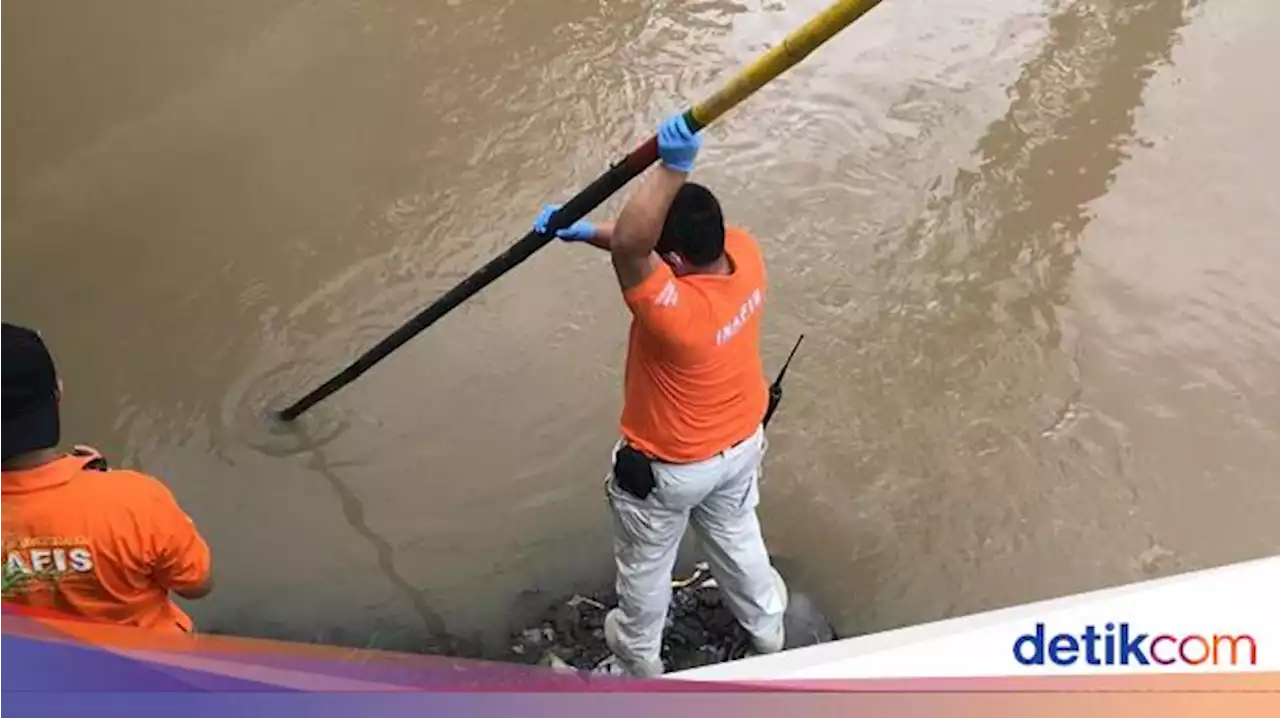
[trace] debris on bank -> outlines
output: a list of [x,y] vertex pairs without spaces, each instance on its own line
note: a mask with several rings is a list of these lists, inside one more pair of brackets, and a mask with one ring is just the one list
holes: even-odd
[[[747,655],[751,644],[750,638],[721,599],[720,590],[706,563],[699,563],[689,578],[673,581],[672,599],[666,623],[661,656],[668,673],[742,658]],[[604,636],[603,624],[606,613],[617,604],[616,594],[608,591],[587,595],[576,595],[549,608],[537,624],[513,635],[510,650],[517,660],[523,663],[590,671],[610,655]],[[832,640],[835,636],[829,624],[804,596],[792,593],[787,612],[787,649]]]

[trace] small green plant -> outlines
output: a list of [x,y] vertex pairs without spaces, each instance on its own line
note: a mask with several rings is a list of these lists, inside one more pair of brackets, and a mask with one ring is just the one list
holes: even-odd
[[17,595],[25,584],[30,580],[31,576],[23,572],[17,571],[12,571],[6,564],[3,574],[3,599],[7,600]]
[[[3,589],[2,600],[8,602],[33,589],[39,587],[31,585],[34,580],[48,585],[55,584],[65,575],[54,568],[50,568],[34,571],[22,565],[22,560],[16,561],[18,568],[6,560],[3,571]],[[6,559],[11,557],[11,549],[21,548],[24,538],[6,530],[3,536],[4,555]],[[8,524],[8,506],[4,506],[3,521]]]

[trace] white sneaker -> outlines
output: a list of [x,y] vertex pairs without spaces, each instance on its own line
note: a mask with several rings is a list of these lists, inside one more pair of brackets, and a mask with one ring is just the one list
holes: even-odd
[[752,646],[757,654],[769,654],[781,651],[785,644],[785,615],[789,601],[789,594],[785,582],[776,570],[771,568],[774,578],[776,587],[781,596],[783,608],[784,619],[779,622],[777,631],[775,635],[764,638],[757,636],[752,636]]
[[614,608],[606,614],[604,622],[604,634],[607,645],[612,654],[599,664],[593,672],[600,672],[605,671],[616,675],[619,670],[627,675],[650,678],[659,676],[664,673],[664,666],[660,660],[654,662],[630,660],[621,657],[625,651],[620,650],[622,646],[619,634],[618,622],[621,614],[620,609]]
[[618,658],[615,654],[611,653],[593,667],[591,674],[623,677],[629,675]]

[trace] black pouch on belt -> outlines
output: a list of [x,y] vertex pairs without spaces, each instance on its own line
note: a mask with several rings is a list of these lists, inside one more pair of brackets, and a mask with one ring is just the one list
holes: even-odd
[[656,484],[651,459],[629,445],[625,445],[617,451],[614,464],[614,479],[618,486],[630,494],[642,500],[646,499],[652,492]]

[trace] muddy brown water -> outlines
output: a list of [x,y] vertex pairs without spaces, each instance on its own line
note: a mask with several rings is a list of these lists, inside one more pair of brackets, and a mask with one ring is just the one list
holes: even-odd
[[[213,544],[219,585],[214,596],[189,606],[202,627],[253,635],[421,650],[442,633],[499,641],[514,617],[548,596],[610,579],[609,536],[601,485],[619,408],[626,317],[605,257],[587,249],[551,245],[289,429],[270,426],[264,412],[296,398],[524,233],[542,202],[564,199],[647,134],[658,119],[708,91],[822,6],[822,0],[753,2],[644,0],[305,2],[296,0],[57,2],[17,0],[3,5],[3,315],[45,331],[66,381],[66,435],[167,480]],[[868,632],[1280,552],[1280,194],[1280,95],[1256,74],[1276,64],[1280,6],[1268,0],[888,1],[711,129],[697,175],[720,193],[730,217],[762,237],[772,277],[764,346],[771,372],[800,332],[808,333],[773,429],[761,513],[771,547],[787,575],[828,609],[842,634]]]

